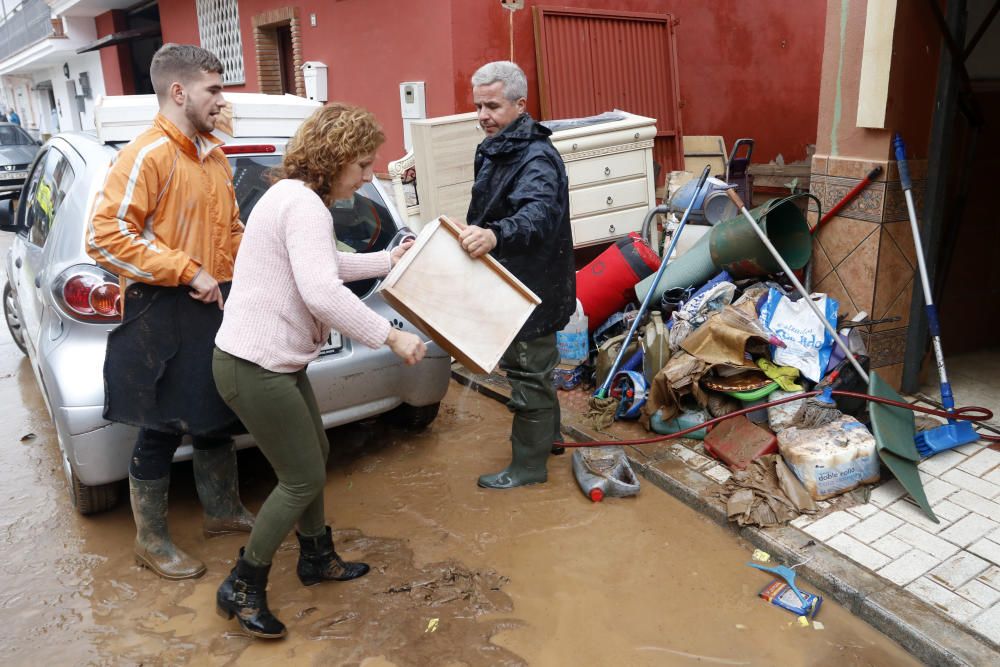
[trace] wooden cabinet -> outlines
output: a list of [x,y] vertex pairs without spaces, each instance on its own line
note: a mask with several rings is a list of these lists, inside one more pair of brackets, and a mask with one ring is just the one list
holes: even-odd
[[467,215],[474,175],[474,159],[477,146],[486,135],[479,126],[475,112],[411,121],[411,133],[416,174],[417,195],[422,219],[428,221],[442,215],[464,222]]
[[[614,240],[639,229],[646,214],[655,203],[652,149],[656,133],[655,119],[619,112],[620,119],[567,127],[568,121],[558,121],[551,139],[564,160],[570,186],[570,210],[575,248]],[[419,214],[409,207],[411,214],[425,220],[442,215],[461,220],[465,219],[471,194],[476,146],[486,137],[479,127],[475,112],[429,119],[412,121],[411,129],[413,141],[412,164],[416,167]],[[394,175],[412,162],[409,155],[389,166]],[[407,209],[403,201],[401,211]]]

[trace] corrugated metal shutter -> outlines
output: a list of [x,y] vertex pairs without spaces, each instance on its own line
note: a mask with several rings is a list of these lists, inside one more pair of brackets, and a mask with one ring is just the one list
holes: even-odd
[[534,14],[540,98],[543,119],[571,118],[596,114],[616,108],[657,119],[657,135],[654,148],[654,158],[662,167],[660,183],[667,171],[683,169],[683,149],[673,17],[668,14],[637,13],[535,6]]

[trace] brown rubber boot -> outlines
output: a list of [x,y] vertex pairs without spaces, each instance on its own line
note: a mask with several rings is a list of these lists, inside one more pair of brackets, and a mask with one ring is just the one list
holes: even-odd
[[209,537],[240,532],[250,532],[254,524],[254,515],[243,506],[239,497],[237,459],[234,444],[230,441],[223,445],[209,449],[193,449],[193,466],[196,489],[205,512],[203,528],[205,535]]
[[187,554],[172,543],[167,527],[167,513],[169,482],[169,476],[156,480],[138,480],[130,475],[129,480],[131,505],[137,530],[134,548],[137,565],[150,569],[161,577],[170,580],[177,580],[201,577],[207,569],[203,563]]

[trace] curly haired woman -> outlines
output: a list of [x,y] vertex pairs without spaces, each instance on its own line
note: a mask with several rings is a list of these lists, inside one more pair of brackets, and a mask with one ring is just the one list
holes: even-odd
[[334,327],[354,341],[376,348],[385,344],[408,364],[417,364],[427,351],[419,337],[394,329],[386,319],[370,310],[343,282],[385,275],[413,243],[407,242],[390,252],[355,254],[337,251],[329,206],[336,200],[347,199],[372,177],[374,154],[385,138],[373,115],[364,109],[335,103],[319,109],[303,123],[289,144],[275,182],[253,208],[244,236],[213,358],[213,372],[220,395],[240,418],[277,473],[278,482],[260,510],[254,528],[233,570],[217,591],[217,611],[226,618],[236,617],[243,631],[255,637],[276,638],[284,636],[286,627],[269,611],[265,593],[272,557],[296,522],[300,553],[296,574],[304,585],[353,579],[365,575],[370,568],[364,563],[345,562],[337,555],[325,517],[323,496],[329,445],[306,370]]

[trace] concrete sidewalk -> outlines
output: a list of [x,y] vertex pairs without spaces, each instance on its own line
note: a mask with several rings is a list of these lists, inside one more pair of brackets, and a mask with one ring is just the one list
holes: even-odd
[[[700,440],[678,439],[625,448],[637,473],[772,555],[778,562],[795,563],[811,559],[796,569],[803,580],[895,640],[926,664],[979,666],[1000,663],[1000,452],[978,443],[947,451],[922,462],[919,467],[927,495],[941,523],[932,523],[906,496],[901,486],[893,479],[819,503],[823,510],[815,516],[803,516],[779,528],[741,528],[729,522],[718,494],[731,472],[706,454]],[[580,389],[560,392],[563,431],[577,441],[641,439],[654,436],[636,423],[617,422],[603,432],[596,432],[582,420],[590,394]],[[480,375],[453,364],[454,379],[502,402],[509,396],[509,387],[502,374]]]

